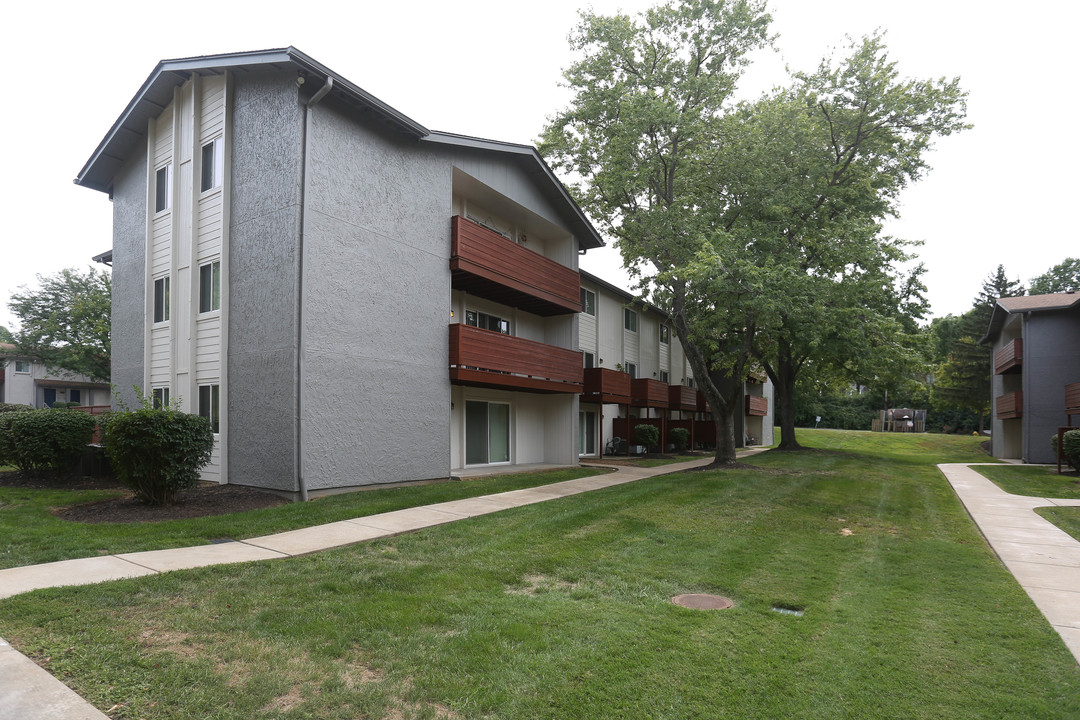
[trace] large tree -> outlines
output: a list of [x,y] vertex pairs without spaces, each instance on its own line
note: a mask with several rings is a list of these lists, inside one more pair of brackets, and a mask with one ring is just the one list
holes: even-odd
[[[615,238],[627,266],[655,291],[654,299],[667,309],[696,380],[716,419],[716,461],[730,464],[736,459],[733,414],[741,402],[742,381],[753,332],[752,312],[737,293],[721,292],[709,266],[710,253],[728,255],[734,239],[719,233],[703,211],[708,163],[723,141],[725,109],[750,50],[765,45],[770,18],[759,0],[728,3],[709,0],[692,0],[683,4],[657,7],[634,19],[626,15],[606,17],[584,12],[570,42],[583,56],[564,73],[574,95],[571,105],[553,117],[543,136],[541,151],[557,168],[581,179],[573,189],[578,200],[606,234]],[[725,289],[747,283],[746,299],[755,294],[757,269],[733,256]]]
[[1057,293],[1080,290],[1080,258],[1073,258],[1069,257],[1062,262],[1052,267],[1042,274],[1031,280],[1029,291],[1031,295]]
[[108,381],[110,376],[110,335],[111,281],[108,273],[90,268],[84,273],[68,268],[53,276],[38,276],[39,288],[32,290],[22,287],[20,292],[12,295],[9,308],[19,321],[20,327],[14,335],[19,352],[35,357],[50,367],[59,368],[86,375],[97,381]]
[[894,212],[898,192],[925,170],[924,156],[933,137],[962,128],[963,95],[955,81],[921,82],[900,79],[878,36],[853,45],[850,56],[838,64],[824,63],[814,73],[796,76],[792,86],[735,108],[727,102],[746,50],[765,41],[767,16],[759,4],[697,1],[653,9],[638,23],[625,16],[604,19],[586,13],[573,41],[585,56],[566,73],[575,97],[570,107],[552,119],[541,148],[558,167],[583,179],[575,191],[585,207],[617,241],[626,264],[641,276],[643,286],[669,313],[694,373],[718,422],[717,461],[734,462],[734,437],[721,437],[741,399],[743,370],[751,352],[776,384],[784,446],[795,447],[793,396],[797,374],[811,362],[844,366],[867,375],[869,357],[897,356],[902,313],[917,306],[918,274],[905,282],[896,268],[908,259],[905,243],[881,235],[881,219]]

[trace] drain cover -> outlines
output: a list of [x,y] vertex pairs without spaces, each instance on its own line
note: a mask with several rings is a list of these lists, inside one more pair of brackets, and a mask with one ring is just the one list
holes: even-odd
[[682,594],[676,596],[671,599],[674,604],[691,609],[699,609],[703,610],[714,609],[728,609],[733,607],[733,603],[730,599],[720,596],[708,594]]

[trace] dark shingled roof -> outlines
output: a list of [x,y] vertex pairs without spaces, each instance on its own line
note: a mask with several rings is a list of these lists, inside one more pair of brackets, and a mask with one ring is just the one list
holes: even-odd
[[1008,315],[1016,313],[1064,310],[1076,307],[1080,308],[1080,292],[1073,292],[999,298],[996,302],[986,334],[979,342],[985,344],[992,342],[996,339]]

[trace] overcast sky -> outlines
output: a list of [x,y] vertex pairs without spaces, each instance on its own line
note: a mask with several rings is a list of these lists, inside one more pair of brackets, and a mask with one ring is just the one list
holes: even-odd
[[[106,195],[72,185],[74,177],[159,59],[294,46],[428,128],[519,143],[534,143],[546,119],[569,98],[558,82],[571,57],[566,38],[583,4],[569,0],[523,3],[505,1],[302,3],[215,3],[208,9],[124,0],[110,3],[17,3],[5,10],[2,36],[18,85],[5,95],[0,121],[8,141],[0,204],[5,229],[0,262],[0,326],[15,323],[6,306],[10,294],[66,267],[87,268],[93,255],[111,248],[111,207]],[[1080,256],[1080,241],[1070,213],[1080,195],[1080,136],[1075,127],[1076,36],[1080,4],[1063,0],[1026,5],[972,0],[770,0],[779,51],[759,53],[739,92],[748,98],[786,80],[784,69],[811,70],[828,50],[880,27],[903,76],[923,77],[959,76],[969,94],[969,131],[941,140],[930,157],[932,172],[903,195],[902,218],[886,227],[889,234],[926,242],[920,250],[934,316],[967,311],[984,278],[1002,262],[1009,276],[1026,282],[1068,256]],[[585,255],[581,267],[625,287],[616,251],[606,249]],[[637,12],[655,3],[639,0],[596,0],[590,5],[598,13]]]

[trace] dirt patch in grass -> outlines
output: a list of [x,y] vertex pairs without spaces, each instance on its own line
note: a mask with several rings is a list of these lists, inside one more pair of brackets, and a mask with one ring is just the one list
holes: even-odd
[[153,522],[204,517],[242,512],[281,505],[290,502],[285,498],[254,488],[236,485],[203,484],[182,493],[171,506],[150,506],[135,498],[130,491],[111,478],[78,477],[62,478],[27,478],[18,472],[2,472],[0,476],[0,486],[63,490],[115,490],[117,497],[95,502],[78,504],[53,510],[53,515],[67,521],[85,523],[112,523]]

